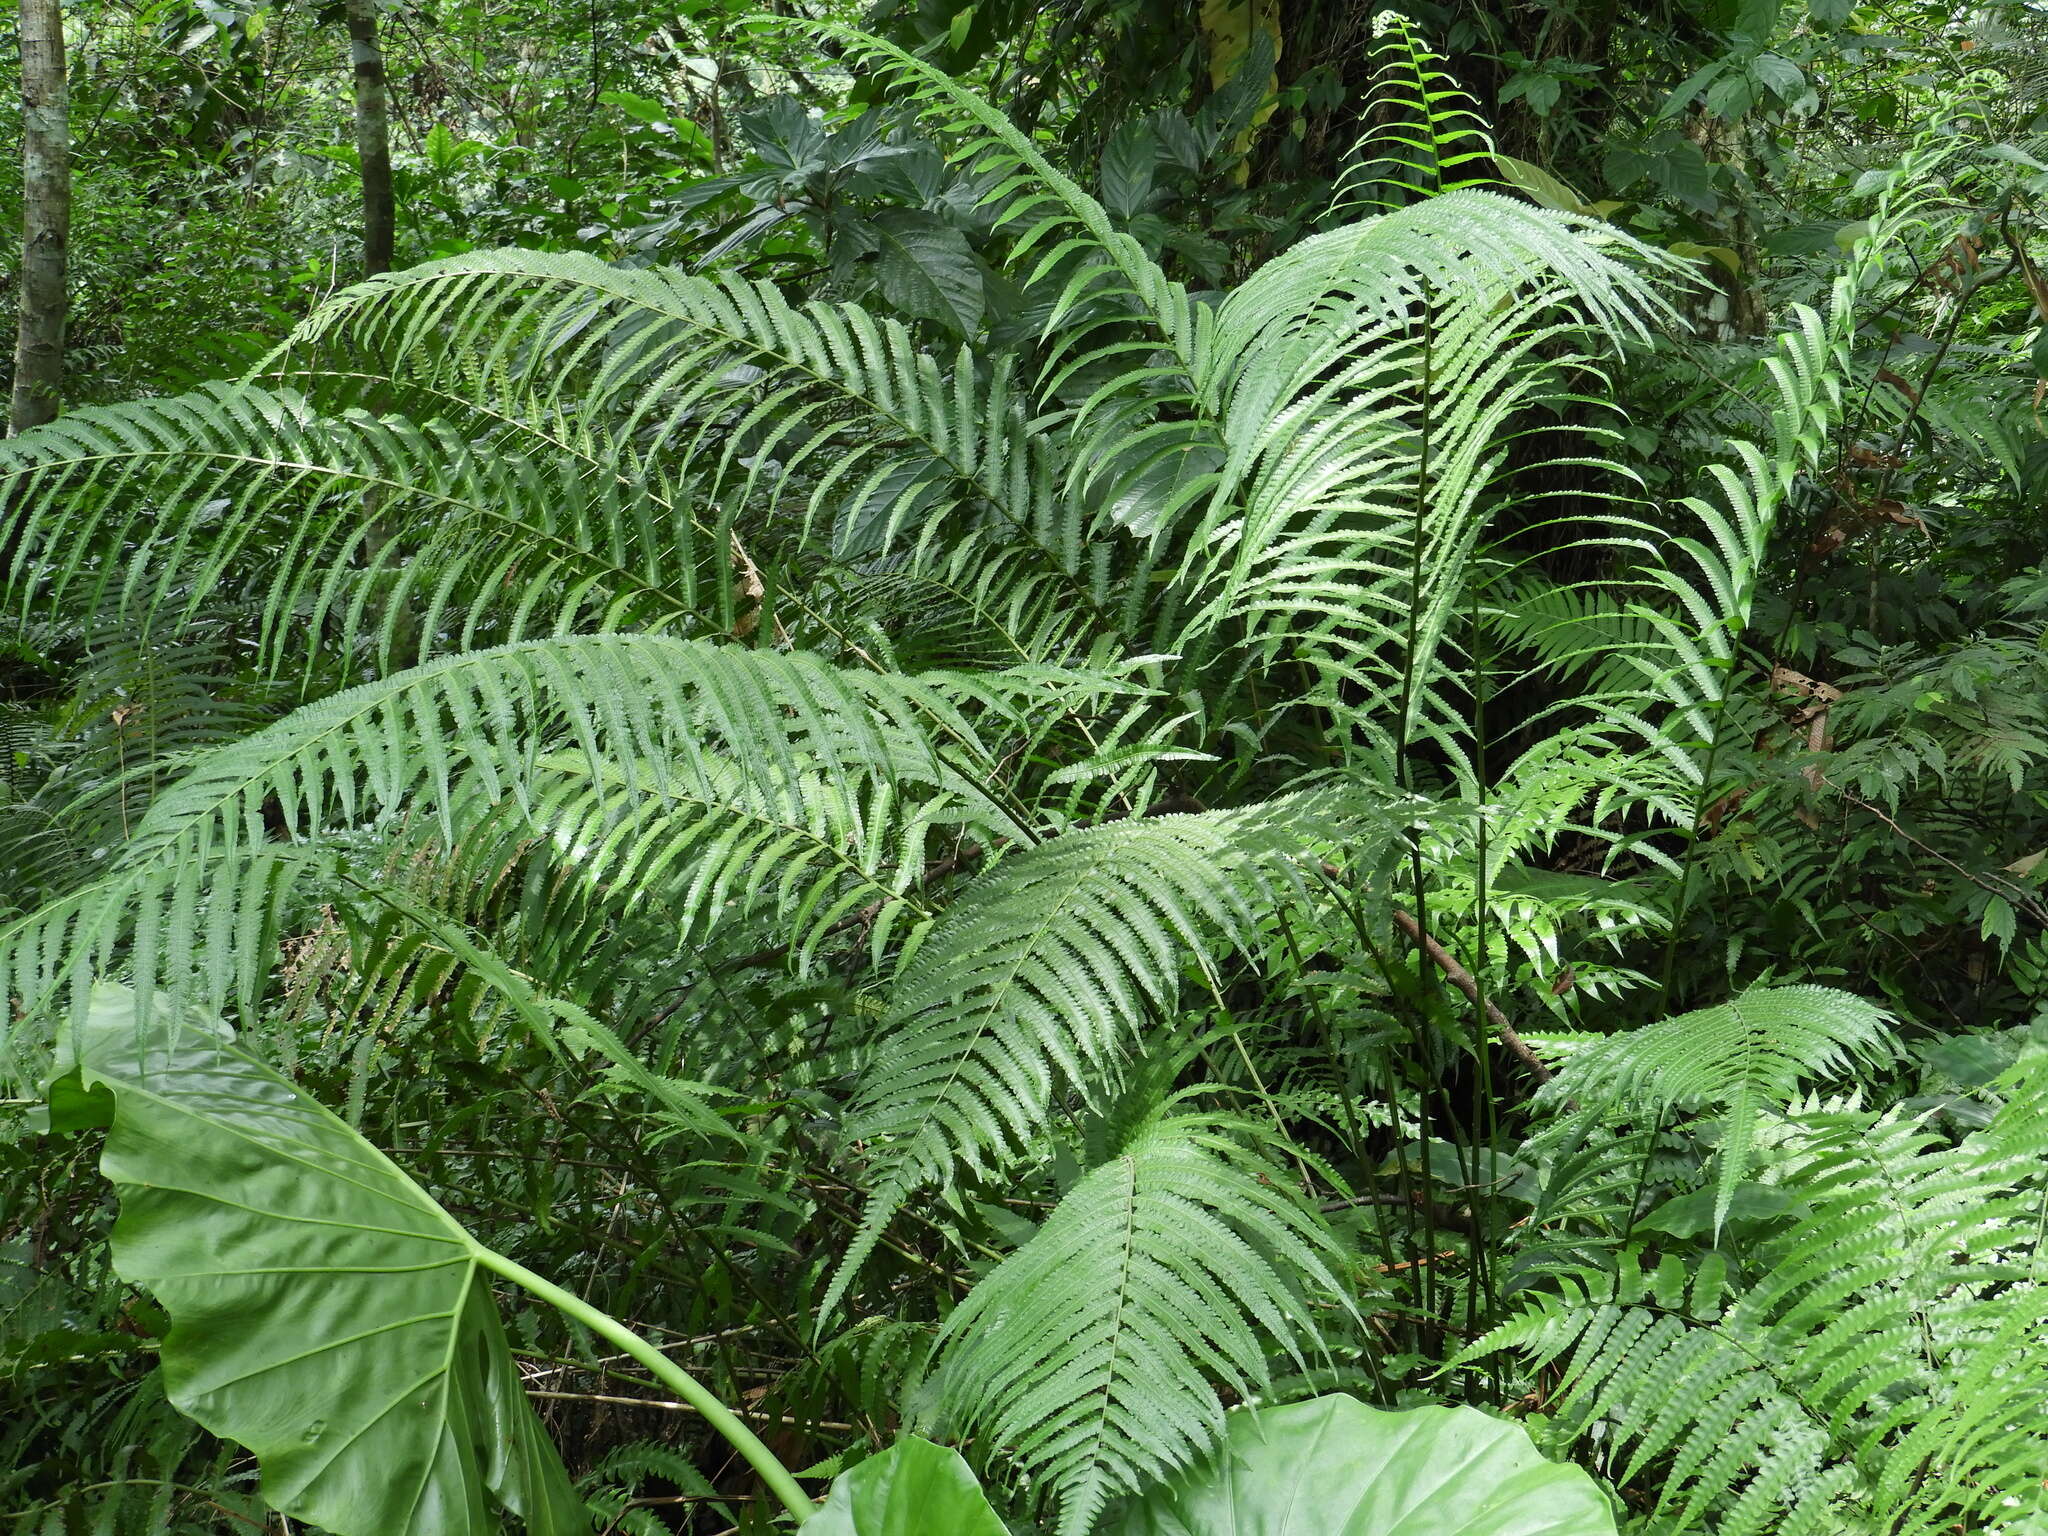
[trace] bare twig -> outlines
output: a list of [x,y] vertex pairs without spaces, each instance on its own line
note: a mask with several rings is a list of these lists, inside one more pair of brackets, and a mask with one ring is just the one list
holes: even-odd
[[[1410,939],[1419,945],[1450,982],[1474,1002],[1482,1002],[1478,983],[1456,958],[1423,929],[1411,914],[1395,908],[1393,915],[1395,922]],[[1486,1016],[1504,1046],[1520,1061],[1539,1084],[1548,1083],[1553,1075],[1491,999],[1484,999],[1482,1005]]]
[[1974,873],[1912,834],[1878,806],[1824,778],[1821,783],[1837,790],[1851,804],[1875,816],[1908,843],[1945,865],[1977,887],[2001,898],[2038,925],[2048,928],[2048,911],[2030,899],[2025,888],[2016,883]]

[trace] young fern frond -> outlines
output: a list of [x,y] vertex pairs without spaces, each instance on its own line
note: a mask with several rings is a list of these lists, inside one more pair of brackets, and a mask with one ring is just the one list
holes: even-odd
[[1604,1039],[1575,1051],[1540,1095],[1552,1103],[1578,1103],[1580,1116],[1628,1105],[1660,1117],[1671,1110],[1713,1108],[1721,1113],[1722,1138],[1716,1158],[1715,1229],[1725,1220],[1735,1187],[1749,1172],[1758,1118],[1766,1109],[1791,1103],[1804,1081],[1890,1060],[1895,1050],[1887,1013],[1853,995],[1816,986],[1754,987],[1727,1002]]
[[1369,126],[1352,163],[1342,174],[1333,203],[1335,212],[1378,212],[1464,188],[1500,184],[1493,170],[1494,144],[1470,97],[1419,38],[1411,20],[1390,10],[1374,17],[1374,86],[1360,113]]
[[1035,1236],[981,1281],[947,1320],[936,1347],[934,1372],[919,1419],[952,1436],[996,1445],[1026,1474],[1039,1502],[1055,1507],[1059,1536],[1086,1536],[1106,1503],[1190,1464],[1216,1444],[1225,1424],[1213,1382],[1245,1397],[1270,1385],[1270,1357],[1279,1352],[1302,1363],[1322,1340],[1315,1305],[1348,1307],[1338,1251],[1311,1209],[1285,1189],[1284,1176],[1240,1141],[1228,1122],[1171,1114],[1142,1122],[1110,1157],[1071,1189]]

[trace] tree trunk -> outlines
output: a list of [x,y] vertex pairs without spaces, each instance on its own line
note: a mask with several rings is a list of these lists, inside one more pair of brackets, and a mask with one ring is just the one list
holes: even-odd
[[376,0],[345,0],[345,18],[351,45],[355,127],[363,194],[363,261],[365,276],[389,271],[392,263],[395,228],[395,208],[390,161],[388,114],[383,56],[377,35]]
[[71,201],[67,85],[60,0],[20,0],[19,34],[22,76],[24,205],[22,270],[9,430],[17,433],[55,418],[60,404],[67,300],[67,251]]

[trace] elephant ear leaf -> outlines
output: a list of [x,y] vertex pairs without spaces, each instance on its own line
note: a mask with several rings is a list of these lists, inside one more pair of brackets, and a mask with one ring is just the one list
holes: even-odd
[[972,1471],[957,1452],[911,1435],[835,1478],[825,1504],[804,1527],[805,1536],[1007,1536],[1007,1528],[985,1499]]
[[1098,1536],[1366,1536],[1616,1536],[1612,1508],[1594,1480],[1582,1469],[1545,1460],[1523,1428],[1465,1407],[1381,1411],[1339,1394],[1286,1405],[1234,1413],[1222,1447],[1104,1524]]
[[110,1090],[114,1109],[100,1166],[122,1199],[111,1247],[118,1274],[152,1293],[173,1319],[160,1359],[170,1401],[210,1431],[248,1447],[261,1461],[263,1495],[274,1508],[343,1536],[493,1536],[508,1512],[533,1536],[583,1536],[591,1521],[523,1393],[479,1258],[482,1246],[386,1156],[235,1043],[224,1026],[155,1007],[140,1019],[129,991],[102,985],[66,1040],[55,1090]]

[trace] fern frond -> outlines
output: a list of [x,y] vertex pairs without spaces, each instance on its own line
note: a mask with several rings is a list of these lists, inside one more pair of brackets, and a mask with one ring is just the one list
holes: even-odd
[[1314,667],[1327,692],[1361,699],[1346,715],[1386,757],[1396,742],[1460,730],[1442,699],[1439,650],[1463,599],[1471,559],[1515,425],[1535,407],[1560,400],[1565,368],[1594,366],[1595,333],[1614,343],[1641,336],[1666,307],[1649,278],[1614,254],[1624,248],[1567,216],[1466,189],[1305,240],[1262,268],[1226,300],[1217,317],[1217,366],[1197,382],[1229,425],[1216,462],[1175,530],[1188,548],[1156,644],[1186,654],[1230,635],[1257,654],[1294,654]]
[[404,659],[439,649],[444,630],[459,645],[556,629],[688,624],[707,550],[685,519],[650,522],[652,502],[612,478],[591,477],[576,458],[497,456],[444,425],[321,411],[302,395],[218,384],[194,395],[79,411],[0,446],[0,493],[15,495],[26,510],[19,558],[38,578],[22,588],[51,605],[82,606],[161,640],[179,638],[204,604],[238,589],[257,614],[261,652],[274,668],[330,627],[346,651],[361,637]]
[[1744,1279],[1721,1253],[1668,1255],[1651,1267],[1625,1257],[1618,1273],[1568,1272],[1460,1358],[1514,1347],[1536,1363],[1563,1366],[1558,1424],[1571,1437],[1597,1430],[1620,1480],[1653,1483],[1659,1529],[1747,1536],[1850,1528],[1928,1536],[1967,1517],[1990,1529],[2040,1511],[2048,1442],[2032,1413],[2048,1300],[2030,1279],[2041,1238],[2031,1199],[2014,1193],[2021,1166],[1995,1148],[1972,1157],[1903,1115],[1804,1107],[1790,1121],[1783,1180],[1801,1198],[1795,1220],[1753,1242]]
[[1276,1350],[1300,1361],[1321,1342],[1313,1305],[1344,1296],[1335,1246],[1306,1206],[1283,1190],[1282,1177],[1233,1138],[1226,1126],[1189,1115],[1150,1120],[1068,1193],[1037,1234],[972,1290],[941,1331],[927,1421],[955,1436],[994,1444],[1026,1473],[1037,1498],[1056,1507],[1060,1536],[1083,1536],[1106,1502],[1184,1467],[1215,1444],[1224,1427],[1213,1381],[1247,1396],[1270,1383],[1269,1358]]
[[[899,796],[937,791],[983,805],[990,764],[966,719],[940,691],[914,680],[838,671],[807,657],[657,636],[602,635],[531,641],[443,658],[302,708],[267,729],[201,756],[154,804],[105,877],[0,931],[0,992],[16,990],[33,1010],[60,981],[107,962],[125,941],[132,971],[177,992],[198,983],[207,998],[254,998],[287,869],[277,858],[267,817],[300,838],[407,810],[453,844],[459,812],[480,796],[540,817],[560,811],[564,751],[590,786],[567,803],[565,861],[608,879],[623,848],[626,872],[709,852],[707,890],[717,891],[743,867],[770,868],[797,844],[850,855],[870,880],[902,892],[921,869],[921,840],[931,821],[896,815]],[[992,822],[970,812],[982,838],[1030,836],[1000,811]],[[691,808],[680,824],[646,808],[672,795]],[[933,742],[941,732],[948,751],[965,750],[964,777]],[[745,811],[749,821],[716,821],[718,807]],[[813,884],[806,895],[814,915],[825,893]]]
[[1646,568],[1643,577],[1661,590],[1657,602],[1633,604],[1632,613],[1657,639],[1623,658],[1640,675],[1636,685],[1597,700],[1606,720],[1690,784],[1690,813],[1678,823],[1695,840],[1715,794],[1715,753],[1740,733],[1728,715],[1739,684],[1738,651],[1751,619],[1766,556],[1782,510],[1802,478],[1816,474],[1843,409],[1862,294],[1884,276],[1894,245],[1919,225],[1936,190],[1935,175],[1958,151],[1951,121],[1935,122],[1884,175],[1866,235],[1834,282],[1825,313],[1797,304],[1765,365],[1771,398],[1768,442],[1728,441],[1726,461],[1707,466],[1715,497],[1688,496],[1678,504],[1695,518],[1705,537],[1668,539],[1669,555]]
[[800,29],[835,41],[866,68],[888,78],[912,108],[957,132],[964,141],[956,156],[969,159],[994,186],[984,202],[997,206],[1000,224],[1016,232],[1010,258],[1013,264],[1041,245],[1036,277],[1078,255],[1083,258],[1046,320],[1048,332],[1084,301],[1133,307],[1150,322],[1152,345],[1165,347],[1184,374],[1193,372],[1206,346],[1202,307],[1192,304],[1183,285],[1171,281],[1134,238],[1118,229],[1100,203],[1060,171],[1004,113],[940,70],[883,39],[835,22],[810,22]]
[[1475,103],[1418,35],[1413,21],[1389,10],[1374,17],[1374,84],[1360,115],[1369,126],[1349,165],[1340,176],[1333,204],[1335,211],[1382,211],[1463,188],[1499,184],[1492,171],[1493,141]]
[[1748,1171],[1758,1118],[1766,1108],[1790,1103],[1804,1080],[1889,1061],[1895,1052],[1888,1013],[1852,995],[1815,986],[1754,987],[1727,1002],[1609,1038],[1574,1053],[1541,1094],[1553,1102],[1643,1106],[1656,1112],[1711,1107],[1722,1112],[1723,1138],[1717,1156],[1715,1231],[1724,1222],[1735,1187]]
[[824,1310],[836,1302],[891,1217],[913,1191],[964,1172],[979,1177],[999,1170],[1042,1131],[1060,1094],[1078,1094],[1098,1102],[1114,1091],[1148,1023],[1170,1013],[1184,970],[1209,967],[1218,947],[1247,942],[1258,912],[1286,887],[1290,865],[1318,831],[1325,804],[1312,795],[1240,811],[1138,818],[1068,834],[1000,861],[951,906],[923,941],[897,981],[842,1134],[868,1144],[870,1196],[861,1229],[833,1281]]

